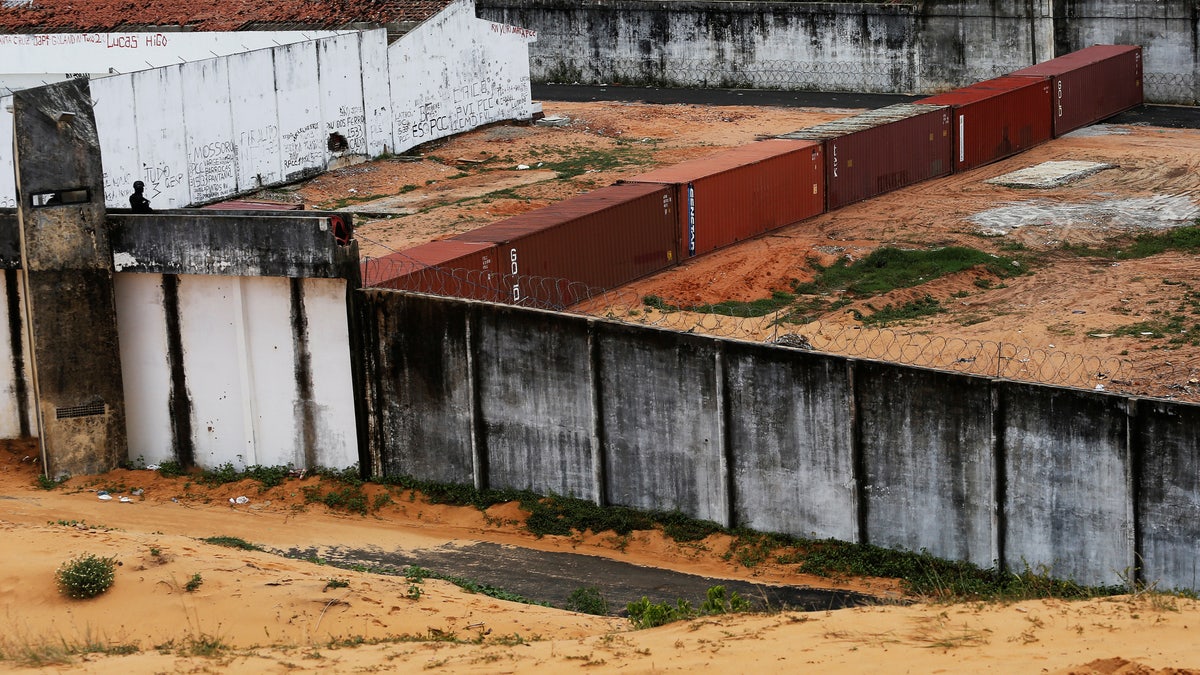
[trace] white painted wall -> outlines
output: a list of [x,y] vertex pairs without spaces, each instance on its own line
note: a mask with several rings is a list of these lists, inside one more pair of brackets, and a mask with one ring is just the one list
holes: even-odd
[[354,31],[238,31],[240,32],[127,33],[0,34],[0,93],[8,93],[12,90],[40,86],[80,75],[99,76],[117,73],[121,74],[213,58],[349,33]]
[[[5,328],[0,331],[0,438],[19,438],[21,429],[19,408],[16,393],[17,374],[13,366],[13,345],[8,330]],[[31,361],[27,336],[22,342],[24,372],[19,374],[28,385],[27,390],[29,404],[26,413],[27,429],[37,430],[34,394],[32,384],[33,380],[29,368]],[[0,273],[0,321],[7,327],[7,308],[9,300],[3,280],[3,273]],[[19,300],[22,331],[26,324],[26,304],[22,296]],[[20,294],[22,270],[14,270],[18,275],[18,295]]]
[[15,168],[12,160],[14,123],[13,116],[9,109],[13,106],[12,96],[0,96],[0,208],[16,208],[16,189]]
[[[384,30],[335,34],[319,39],[135,72],[94,78],[91,84],[105,176],[105,202],[110,207],[127,207],[134,180],[144,180],[152,208],[163,209],[209,202],[325,171],[343,156],[401,152],[422,143],[504,119],[528,118],[531,113],[528,46],[535,36],[531,32],[475,18],[473,0],[459,0],[388,46]],[[15,205],[15,189],[11,174],[11,144],[0,137],[0,206]],[[332,133],[341,134],[350,145],[344,152],[330,152],[329,140]],[[0,110],[0,125],[11,135],[11,117]]]
[[[179,277],[180,327],[188,393],[191,406],[195,463],[208,469],[229,462],[240,468],[256,464],[305,466],[302,423],[305,406],[297,389],[295,341],[293,337],[289,280],[285,278],[185,275]],[[116,296],[131,461],[158,462],[173,458],[169,402],[170,380],[160,274],[117,273]],[[341,469],[357,464],[358,460],[344,280],[308,279],[303,281],[304,308],[308,329],[308,350],[314,393],[308,407],[315,418],[314,439],[317,465]]]
[[528,45],[537,37],[533,32],[476,18],[473,0],[458,0],[389,47],[389,59],[396,144],[401,150],[503,119],[527,118],[530,114]]

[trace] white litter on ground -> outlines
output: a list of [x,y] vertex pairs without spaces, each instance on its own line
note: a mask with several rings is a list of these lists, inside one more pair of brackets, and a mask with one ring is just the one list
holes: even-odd
[[1050,161],[986,180],[985,183],[1008,187],[1034,189],[1043,189],[1061,186],[1106,169],[1117,168],[1112,164],[1082,161]]
[[1060,203],[1037,199],[1005,205],[975,214],[969,218],[984,235],[1004,235],[1019,227],[1042,226],[1046,227],[1087,226],[1100,228],[1141,229],[1163,229],[1192,225],[1200,215],[1200,210],[1190,197],[1182,195],[1159,195],[1150,197],[1133,198],[1083,203]]

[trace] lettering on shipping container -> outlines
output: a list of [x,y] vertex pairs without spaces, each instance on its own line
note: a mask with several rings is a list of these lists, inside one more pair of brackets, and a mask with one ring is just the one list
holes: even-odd
[[1063,89],[1061,79],[1057,83],[1057,116],[1062,118],[1063,114],[1063,108],[1062,104],[1063,94]]
[[696,229],[695,206],[694,184],[688,183],[688,230],[689,238],[688,243],[689,257],[696,256]]
[[836,145],[831,145],[832,169],[832,178],[838,178],[838,154]]
[[959,124],[958,133],[959,138],[958,149],[958,162],[965,162],[965,152],[964,145],[965,141],[964,137],[965,119],[965,115],[960,114],[958,120]]
[[513,278],[512,295],[512,299],[514,303],[521,301],[520,285],[518,275],[519,271],[517,250],[514,248],[510,250],[510,271]]

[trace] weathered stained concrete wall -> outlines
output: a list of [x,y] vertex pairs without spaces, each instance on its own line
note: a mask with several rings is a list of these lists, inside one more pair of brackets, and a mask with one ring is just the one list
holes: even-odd
[[1053,575],[1089,583],[1120,583],[1135,568],[1132,467],[1128,449],[1126,399],[1115,396],[1100,396],[1089,392],[1007,382],[1000,385],[1004,415],[1002,423],[1005,480],[1004,513],[1004,560],[1009,567],[1019,569],[1023,564],[1046,565]]
[[1138,44],[1145,48],[1146,96],[1152,102],[1194,104],[1197,99],[1197,70],[1200,66],[1196,4],[1188,0],[1141,2],[1134,0],[1026,0],[1000,3],[989,0],[934,0],[894,3],[871,2],[819,3],[610,0],[584,4],[553,0],[478,0],[480,17],[537,30],[539,40],[530,50],[531,72],[534,81],[737,87],[909,93],[932,93],[979,81],[1097,43]]
[[817,538],[831,537],[915,550],[989,566],[996,561],[1019,572],[1026,564],[1086,583],[1118,583],[1131,577],[1169,587],[1195,588],[1200,492],[1200,407],[1163,401],[1137,401],[1090,390],[1061,389],[833,356],[463,300],[375,290],[356,293],[369,338],[362,355],[367,377],[372,473],[499,487],[524,487],[593,498],[600,503],[669,510],[726,524]]
[[564,323],[553,315],[500,310],[475,313],[472,329],[476,397],[480,422],[477,427],[481,447],[486,449],[487,482],[490,486],[533,490],[543,494],[558,494],[593,500],[600,498],[597,488],[598,456],[594,410],[596,403],[593,387],[579,385],[590,380],[592,368],[591,343],[588,324],[583,321]]
[[0,285],[0,305],[3,309],[0,337],[0,398],[0,438],[28,437],[36,433],[36,420],[33,407],[33,384],[30,366],[29,341],[27,335],[27,315],[22,290],[24,281],[20,258],[20,227],[16,212],[0,212],[0,272],[4,276]]
[[29,196],[19,211],[25,304],[35,386],[34,392],[44,472],[51,478],[113,470],[125,456],[125,417],[115,309],[112,259],[101,198],[102,175],[96,129],[86,82],[77,81],[14,94],[14,156],[20,193]]

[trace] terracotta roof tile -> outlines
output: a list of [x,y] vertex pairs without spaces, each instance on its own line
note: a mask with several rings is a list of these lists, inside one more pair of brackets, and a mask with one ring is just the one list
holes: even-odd
[[355,23],[390,24],[423,21],[450,4],[451,0],[160,0],[33,0],[28,4],[18,4],[18,0],[6,0],[0,7],[0,32],[109,32],[124,28],[156,26],[176,26],[205,31],[228,31],[252,28],[256,25],[284,24],[296,27],[298,23],[311,28],[335,28]]

